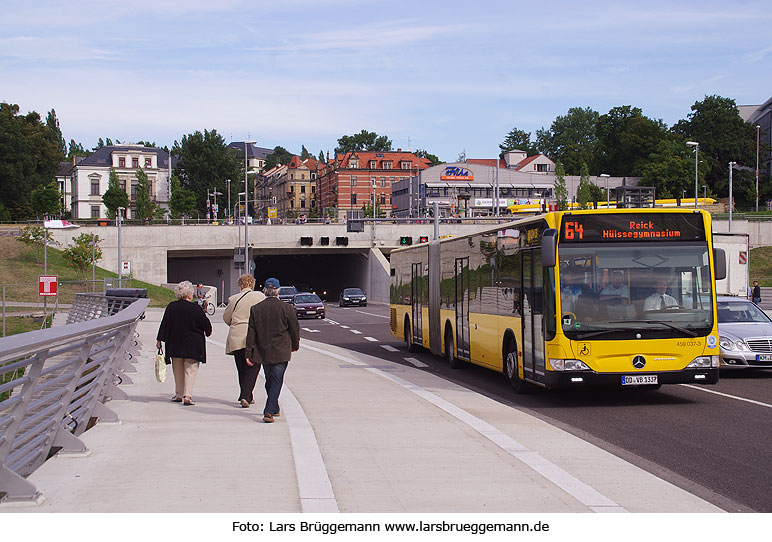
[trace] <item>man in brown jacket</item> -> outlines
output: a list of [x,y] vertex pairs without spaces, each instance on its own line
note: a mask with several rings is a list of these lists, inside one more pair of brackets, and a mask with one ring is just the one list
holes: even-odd
[[277,278],[270,278],[265,281],[264,290],[266,300],[251,307],[247,332],[245,357],[247,365],[262,364],[266,383],[267,400],[265,405],[263,421],[271,424],[280,413],[278,400],[287,366],[293,352],[299,350],[300,330],[296,314],[293,306],[278,299],[280,284]]

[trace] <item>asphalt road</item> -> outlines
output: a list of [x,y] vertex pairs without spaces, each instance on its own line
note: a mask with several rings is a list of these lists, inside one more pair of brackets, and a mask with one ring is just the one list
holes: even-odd
[[425,351],[409,353],[403,343],[390,335],[388,305],[338,308],[337,303],[326,303],[326,320],[300,320],[302,336],[403,364],[412,364],[506,404],[525,410],[597,445],[729,511],[772,512],[772,371],[722,373],[720,382],[713,386],[669,385],[655,391],[618,390],[535,391],[525,395],[515,395],[501,374],[474,366],[452,371],[443,359]]

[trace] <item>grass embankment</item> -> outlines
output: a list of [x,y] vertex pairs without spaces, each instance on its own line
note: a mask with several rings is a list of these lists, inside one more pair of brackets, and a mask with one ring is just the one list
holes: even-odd
[[[12,237],[0,237],[0,287],[5,284],[5,294],[6,312],[10,312],[10,308],[14,306],[14,302],[37,303],[38,307],[27,307],[23,310],[31,312],[42,312],[43,300],[38,294],[38,276],[44,274],[43,249],[23,244]],[[61,250],[49,246],[47,252],[47,274],[58,276],[58,302],[63,305],[72,303],[76,293],[89,292],[94,288],[97,292],[102,293],[102,283],[97,281],[96,286],[91,282],[91,268],[86,272],[85,276],[69,266],[63,259]],[[147,288],[151,307],[164,307],[175,299],[172,290],[136,280],[132,280],[131,287]],[[40,329],[41,322],[29,318],[6,317],[6,335],[13,334],[11,327],[19,332]],[[95,271],[96,280],[100,282],[104,278],[118,278],[114,273],[96,266]],[[50,312],[56,304],[57,297],[48,297],[46,303]],[[21,324],[11,323],[18,320]]]
[[750,277],[751,285],[753,280],[758,280],[761,286],[772,286],[772,247],[765,246],[755,248],[750,251],[749,259],[750,269]]

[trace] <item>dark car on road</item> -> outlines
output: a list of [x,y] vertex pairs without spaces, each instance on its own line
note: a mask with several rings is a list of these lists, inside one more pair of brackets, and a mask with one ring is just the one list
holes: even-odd
[[721,355],[720,369],[758,368],[772,368],[772,320],[757,306],[749,300],[738,297],[729,297],[719,296],[717,300],[719,340]]
[[294,296],[292,303],[295,308],[296,314],[298,318],[316,318],[325,319],[325,307],[318,295],[310,293],[301,293]]
[[282,301],[287,302],[292,302],[293,298],[298,292],[297,288],[294,286],[282,286],[279,290],[278,298]]
[[359,288],[345,288],[339,298],[339,306],[343,307],[352,305],[367,306],[367,298],[363,291]]

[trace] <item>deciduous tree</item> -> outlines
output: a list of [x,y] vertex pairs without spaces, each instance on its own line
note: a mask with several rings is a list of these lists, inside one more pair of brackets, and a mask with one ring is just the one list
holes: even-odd
[[106,213],[108,218],[113,219],[117,216],[117,211],[118,207],[128,208],[130,204],[130,200],[125,190],[120,187],[119,180],[116,171],[112,167],[109,172],[108,189],[104,194],[102,200],[107,209]]
[[566,114],[555,119],[549,129],[541,129],[537,131],[536,145],[538,152],[543,153],[555,161],[560,160],[564,165],[567,174],[574,175],[580,172],[582,163],[589,165],[594,164],[597,142],[597,125],[599,114],[590,108],[572,107]]
[[500,157],[503,157],[504,153],[514,150],[520,150],[526,152],[528,156],[532,156],[538,154],[535,144],[531,142],[531,133],[514,127],[507,135],[504,140],[499,146],[501,150]]
[[380,136],[376,133],[363,129],[360,133],[349,136],[345,134],[338,139],[338,145],[335,150],[335,153],[342,153],[356,151],[387,152],[392,150],[392,141],[386,136]]

